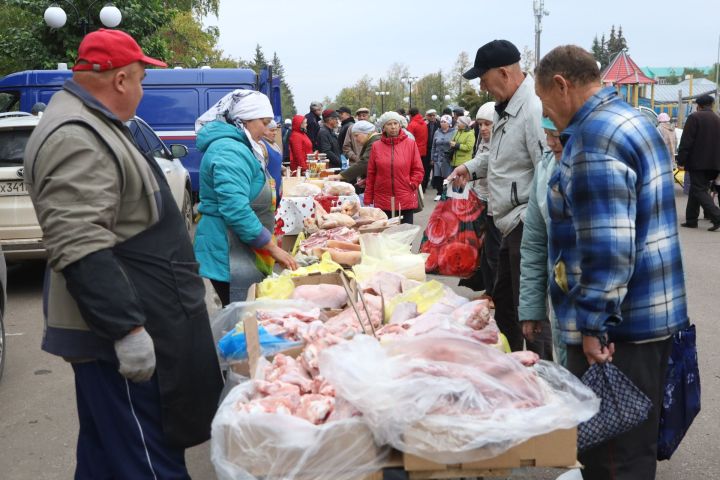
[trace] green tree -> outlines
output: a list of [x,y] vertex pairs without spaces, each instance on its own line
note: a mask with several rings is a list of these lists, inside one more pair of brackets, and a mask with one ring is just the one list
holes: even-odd
[[[449,95],[449,91],[443,74],[440,69],[438,72],[429,74],[422,77],[419,81],[414,84],[413,99],[413,104],[422,112],[432,108],[440,112],[447,102],[444,99],[445,95]],[[432,99],[435,95],[435,100]]]
[[449,83],[448,87],[454,97],[458,101],[463,92],[469,85],[469,81],[463,77],[463,73],[467,71],[470,68],[471,64],[468,53],[462,50],[458,55],[448,80]]
[[469,87],[464,90],[459,99],[459,105],[469,111],[472,119],[475,115],[480,107],[485,103],[491,100],[491,96],[486,92],[482,92],[478,93],[475,89]]
[[628,49],[627,41],[623,35],[622,26],[619,26],[617,33],[613,24],[607,42],[605,40],[605,35],[603,34],[601,39],[599,42],[596,34],[594,38],[591,50],[594,57],[601,65],[601,70],[606,68],[615,56],[620,52]]
[[272,67],[273,75],[280,78],[280,82],[282,113],[283,118],[291,118],[297,111],[294,101],[294,96],[291,89],[285,80],[285,70],[276,52],[273,52]]
[[268,66],[267,60],[264,54],[260,45],[256,43],[255,53],[253,59],[249,61],[249,66],[258,73],[264,68]]

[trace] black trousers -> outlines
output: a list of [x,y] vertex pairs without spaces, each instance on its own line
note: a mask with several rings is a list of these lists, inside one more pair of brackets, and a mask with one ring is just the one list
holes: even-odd
[[690,170],[690,190],[686,210],[686,222],[691,223],[697,223],[699,216],[699,210],[702,205],[705,216],[715,223],[720,222],[720,210],[713,200],[709,190],[711,183],[718,175],[718,171],[712,170]]
[[216,292],[220,299],[223,307],[227,306],[230,302],[230,286],[229,282],[225,282],[210,279],[211,283]]
[[[407,211],[403,210],[402,213],[402,217],[401,224],[413,224],[413,219],[414,213],[411,211]],[[389,210],[383,210],[386,215],[390,218],[392,217],[392,212]],[[395,216],[398,216],[399,211],[395,211]]]
[[431,176],[433,171],[433,168],[431,164],[431,157],[429,153],[421,158],[424,169],[424,177],[422,183],[423,191],[426,191]]
[[480,270],[483,278],[483,282],[485,286],[486,294],[493,297],[494,293],[494,288],[496,280],[499,252],[502,236],[497,227],[495,227],[492,214],[485,217],[485,233],[484,242],[481,254],[480,263]]
[[536,335],[534,342],[525,341],[520,323],[518,319],[517,309],[519,305],[520,257],[520,248],[523,231],[523,224],[521,223],[511,232],[502,238],[498,255],[497,276],[492,297],[495,304],[495,316],[499,329],[506,336],[512,351],[521,351],[526,346],[528,350],[534,351],[543,359],[552,361],[552,345],[550,324],[547,320],[543,326],[541,334]]
[[[665,378],[671,347],[672,338],[666,340],[641,344],[625,343],[615,343],[616,350],[612,362],[641,390],[650,398],[653,406],[646,421],[633,429],[609,441],[580,453],[578,459],[585,467],[582,471],[584,480],[655,480],[657,460],[657,442],[659,423],[659,415],[665,384]],[[567,345],[568,369],[579,378],[589,367],[581,346]]]

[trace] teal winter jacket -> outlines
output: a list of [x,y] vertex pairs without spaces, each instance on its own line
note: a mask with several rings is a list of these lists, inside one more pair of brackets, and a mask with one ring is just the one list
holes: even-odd
[[202,215],[196,230],[194,247],[196,256],[199,263],[201,276],[218,281],[230,282],[228,228],[244,243],[255,248],[265,245],[271,238],[271,232],[264,228],[251,207],[253,201],[259,194],[264,186],[266,180],[263,166],[253,153],[250,142],[245,133],[234,126],[221,121],[214,121],[205,125],[198,133],[196,142],[198,149],[204,153],[201,163],[199,175],[200,183],[200,202],[198,210]]

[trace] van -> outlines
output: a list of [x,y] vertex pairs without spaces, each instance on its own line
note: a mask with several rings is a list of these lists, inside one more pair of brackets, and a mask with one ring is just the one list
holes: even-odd
[[[267,67],[258,74],[252,69],[213,69],[209,68],[189,69],[148,69],[146,78],[143,82],[144,95],[137,112],[166,143],[186,145],[189,154],[181,161],[190,174],[193,191],[196,195],[199,188],[198,175],[202,153],[197,151],[195,143],[194,121],[226,94],[238,88],[260,91],[269,97],[275,114],[275,120],[281,124],[280,79],[272,77],[272,67]],[[0,80],[0,113],[17,110],[28,112],[36,102],[49,103],[50,99],[73,74],[68,70],[33,70],[10,74]]]

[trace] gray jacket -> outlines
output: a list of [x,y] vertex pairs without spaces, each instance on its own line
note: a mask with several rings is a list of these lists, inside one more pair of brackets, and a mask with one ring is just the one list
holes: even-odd
[[479,154],[472,160],[465,164],[473,180],[484,177],[486,171],[489,189],[489,207],[494,219],[494,223],[504,236],[513,231],[523,220],[532,185],[535,165],[541,158],[546,149],[545,138],[541,124],[542,114],[541,102],[534,92],[534,80],[530,74],[526,74],[526,78],[512,97],[501,115],[495,114],[491,143],[489,152]]

